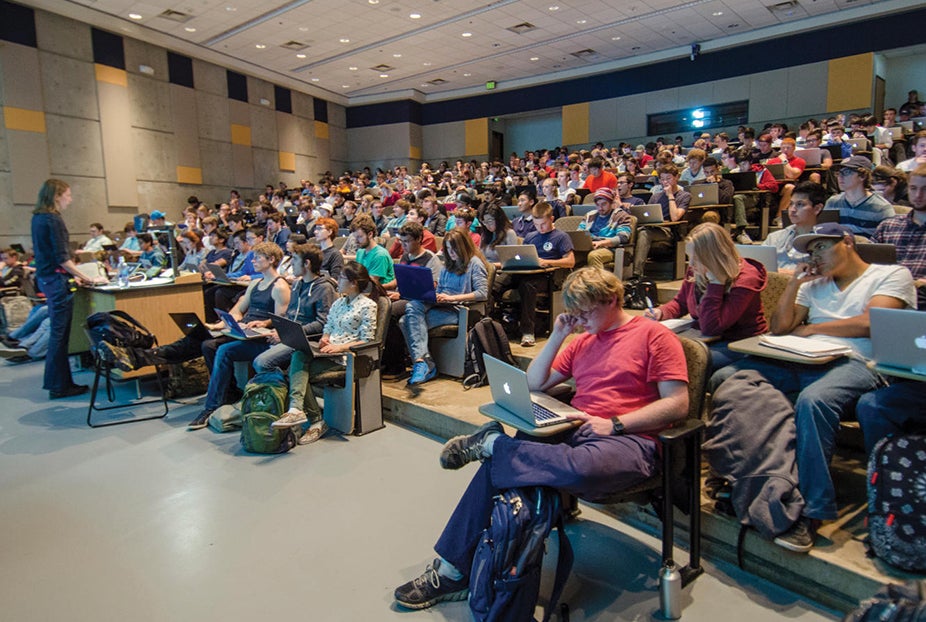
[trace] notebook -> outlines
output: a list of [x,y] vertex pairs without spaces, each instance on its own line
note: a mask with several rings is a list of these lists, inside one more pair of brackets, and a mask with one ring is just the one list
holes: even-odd
[[434,275],[431,269],[423,266],[408,265],[397,263],[394,267],[399,293],[404,300],[417,300],[430,303],[436,303],[436,292],[434,284]]
[[648,224],[660,224],[664,222],[661,205],[656,204],[648,204],[644,205],[630,206],[630,213],[637,218],[637,226]]
[[870,333],[873,359],[880,365],[892,367],[918,374],[926,375],[926,312],[907,309],[893,309],[873,307],[869,310],[870,318]]
[[531,426],[542,427],[564,423],[582,412],[544,393],[530,391],[526,372],[483,353],[484,363],[493,399],[496,404]]
[[495,247],[503,270],[527,270],[540,268],[539,258],[536,247],[531,244],[525,245],[502,245]]
[[227,328],[222,334],[236,339],[245,340],[264,338],[270,333],[270,329],[262,328],[253,329],[242,327],[230,313],[219,309],[215,309],[217,316],[226,324]]
[[692,327],[694,323],[694,319],[689,317],[681,318],[670,319],[659,321],[662,325],[676,333],[680,333],[685,331]]
[[689,189],[691,196],[689,207],[698,207],[708,205],[717,205],[719,202],[719,185],[716,183],[698,183],[690,185]]
[[755,244],[736,244],[734,245],[740,257],[752,259],[761,263],[765,268],[767,272],[778,272],[778,266],[777,247]]
[[197,314],[192,312],[171,312],[168,314],[184,335],[193,337],[201,341],[204,341],[213,338],[213,332],[208,330]]
[[826,341],[791,335],[766,335],[760,336],[759,343],[764,346],[789,352],[810,358],[819,358],[844,355],[852,352],[851,348]]
[[321,352],[319,342],[310,340],[299,323],[279,315],[271,314],[270,318],[274,328],[283,344],[298,351],[309,352],[315,357],[328,357],[339,356],[342,354],[333,354]]

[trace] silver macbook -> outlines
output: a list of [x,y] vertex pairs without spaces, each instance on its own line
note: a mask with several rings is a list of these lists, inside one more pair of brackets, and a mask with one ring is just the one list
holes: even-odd
[[214,309],[215,313],[226,325],[227,329],[221,332],[225,335],[236,339],[245,340],[264,338],[271,332],[269,329],[263,328],[252,329],[243,327],[230,313],[219,309]]
[[661,205],[657,204],[648,204],[644,205],[630,206],[630,213],[637,218],[637,225],[654,224],[659,224],[664,223]]
[[697,207],[709,205],[717,205],[719,202],[719,185],[716,183],[695,183],[690,186],[688,190],[691,196],[689,207]]
[[893,140],[899,140],[903,138],[903,129],[900,125],[896,125],[885,129],[888,130]]
[[852,145],[853,151],[867,151],[870,144],[868,138],[849,138],[846,142]]
[[520,419],[536,427],[543,427],[567,422],[582,412],[542,392],[531,392],[529,386],[526,372],[483,353],[484,363],[494,402]]
[[819,167],[822,161],[822,150],[819,148],[807,148],[805,149],[800,149],[795,151],[794,155],[805,160],[806,165],[810,167]]
[[755,244],[735,244],[735,247],[740,257],[752,259],[761,263],[765,268],[767,272],[778,272],[778,266],[777,247]]
[[870,311],[870,334],[873,357],[878,364],[917,374],[926,375],[926,312],[906,309],[895,309],[872,307]]
[[540,268],[540,262],[536,247],[530,243],[526,245],[500,245],[496,247],[500,262],[503,270],[523,270],[536,269]]

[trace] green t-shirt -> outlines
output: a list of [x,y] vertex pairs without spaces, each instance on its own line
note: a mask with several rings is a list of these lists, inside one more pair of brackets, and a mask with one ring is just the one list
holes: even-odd
[[368,273],[372,276],[378,277],[382,286],[395,280],[394,262],[388,251],[378,244],[369,249],[358,249],[356,256],[356,260],[367,269]]

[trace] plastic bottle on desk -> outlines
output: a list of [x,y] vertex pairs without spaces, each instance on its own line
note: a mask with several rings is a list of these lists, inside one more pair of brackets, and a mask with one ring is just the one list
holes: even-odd
[[117,273],[118,285],[121,288],[127,288],[129,285],[129,268],[125,260],[124,256],[119,256]]

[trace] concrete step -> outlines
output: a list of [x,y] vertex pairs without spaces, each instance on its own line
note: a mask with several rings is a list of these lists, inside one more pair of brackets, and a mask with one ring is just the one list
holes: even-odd
[[[879,561],[866,557],[863,541],[866,534],[865,471],[863,456],[852,449],[840,449],[834,462],[833,473],[840,493],[839,504],[841,513],[839,519],[823,526],[814,549],[807,555],[791,553],[759,537],[755,531],[747,532],[744,544],[744,569],[808,597],[826,606],[845,612],[872,595],[881,584],[917,577],[889,567]],[[444,440],[456,435],[468,434],[489,419],[478,413],[478,406],[492,401],[489,387],[482,387],[464,391],[459,380],[440,377],[424,385],[416,394],[407,389],[404,380],[383,383],[384,416],[390,421]],[[720,559],[736,564],[739,524],[735,519],[716,512],[711,499],[702,497],[702,549],[707,559]],[[658,536],[661,524],[651,509],[627,504],[619,506],[598,507],[636,527]],[[687,547],[686,518],[677,511],[678,545]],[[534,348],[524,348],[512,343],[513,354],[526,363],[541,344]]]

